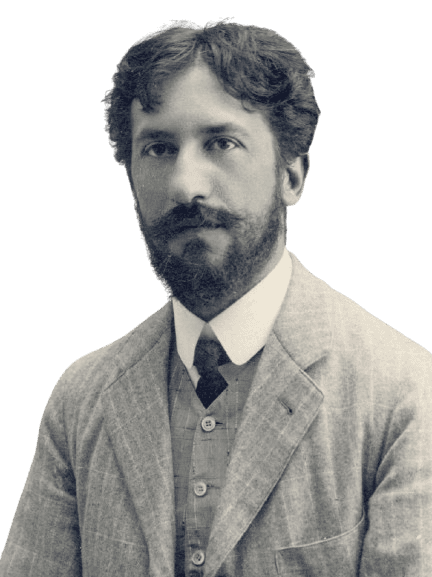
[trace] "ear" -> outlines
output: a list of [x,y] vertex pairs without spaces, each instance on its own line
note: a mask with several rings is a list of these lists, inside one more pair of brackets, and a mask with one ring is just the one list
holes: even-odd
[[303,191],[304,184],[309,167],[309,156],[307,154],[296,157],[293,161],[287,161],[283,171],[281,191],[282,199],[286,207],[287,206],[291,206],[297,203],[300,198]]

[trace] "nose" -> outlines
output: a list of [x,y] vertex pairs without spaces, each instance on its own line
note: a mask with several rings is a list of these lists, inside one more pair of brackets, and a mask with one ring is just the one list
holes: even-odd
[[188,204],[198,199],[205,200],[211,195],[211,168],[209,162],[204,153],[196,150],[187,149],[179,152],[172,167],[172,170],[169,181],[169,195],[171,200],[176,204]]

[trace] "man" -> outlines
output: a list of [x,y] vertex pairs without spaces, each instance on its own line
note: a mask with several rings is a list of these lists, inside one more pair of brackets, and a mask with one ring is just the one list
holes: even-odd
[[308,273],[285,249],[285,210],[300,198],[308,168],[308,153],[319,114],[310,81],[311,70],[294,46],[269,30],[222,23],[202,29],[170,28],[132,47],[120,63],[108,101],[108,126],[118,161],[125,164],[136,203],[137,214],[155,272],[173,294],[168,305],[119,341],[78,361],[68,369],[54,390],[43,419],[36,454],[0,565],[0,576],[84,575],[215,576],[425,576],[431,574],[431,431],[429,382],[432,374],[431,355]]

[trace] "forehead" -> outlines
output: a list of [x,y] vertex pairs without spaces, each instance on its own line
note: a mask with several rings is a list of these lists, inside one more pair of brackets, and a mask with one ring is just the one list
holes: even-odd
[[137,97],[132,101],[131,109],[132,139],[136,140],[144,130],[149,131],[165,131],[177,134],[195,131],[201,132],[216,126],[234,126],[251,136],[271,136],[269,125],[263,113],[251,107],[245,109],[241,102],[226,92],[216,76],[205,63],[199,62],[164,84],[161,93],[161,103],[155,110],[145,113]]

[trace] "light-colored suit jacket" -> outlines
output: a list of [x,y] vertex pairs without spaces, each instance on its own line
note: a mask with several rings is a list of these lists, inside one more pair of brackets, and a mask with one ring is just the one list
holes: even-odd
[[[432,573],[432,466],[431,355],[311,275],[293,257],[293,275],[282,309],[263,353],[244,411],[202,569],[205,577],[324,576],[430,577]],[[125,337],[105,348],[80,359],[66,371],[53,393],[43,419],[36,454],[0,565],[0,577],[88,576],[173,577],[175,532],[173,475],[167,397],[167,368],[173,333],[172,308],[169,304]]]

